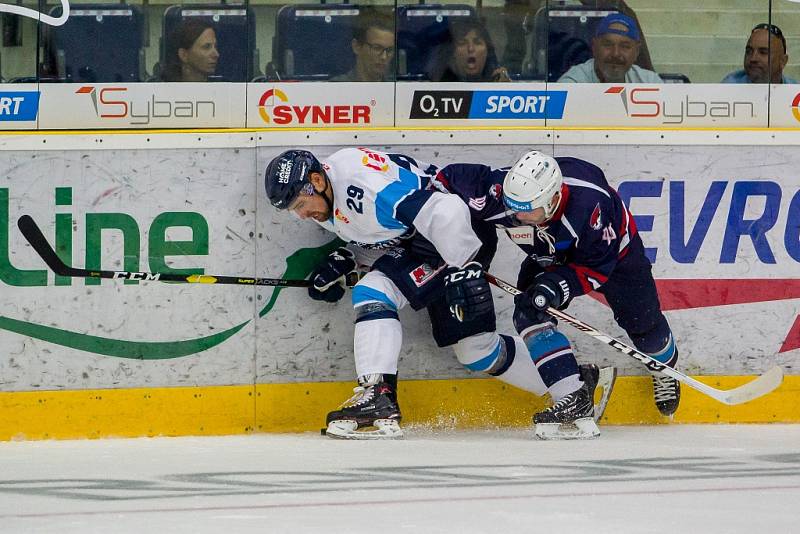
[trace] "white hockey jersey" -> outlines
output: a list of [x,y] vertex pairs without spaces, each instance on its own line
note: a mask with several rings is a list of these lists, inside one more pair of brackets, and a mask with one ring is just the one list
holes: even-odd
[[382,249],[397,246],[417,231],[432,243],[447,264],[462,267],[477,253],[481,244],[471,227],[469,210],[459,197],[431,189],[430,182],[438,168],[418,163],[412,158],[398,154],[388,154],[364,148],[347,148],[338,151],[322,161],[326,173],[332,185],[334,196],[332,217],[327,221],[320,224],[346,241],[367,249]]

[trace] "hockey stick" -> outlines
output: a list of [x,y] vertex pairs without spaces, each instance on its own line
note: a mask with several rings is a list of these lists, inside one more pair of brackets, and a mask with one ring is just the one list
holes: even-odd
[[[18,227],[23,235],[37,253],[52,271],[61,276],[83,278],[98,278],[128,280],[210,284],[260,285],[265,286],[292,287],[311,287],[311,280],[295,279],[246,277],[192,274],[188,275],[169,273],[133,272],[123,271],[95,270],[82,269],[68,266],[62,261],[49,243],[36,223],[29,215],[22,215],[18,221]],[[347,276],[346,285],[351,288],[358,280],[357,272]]]
[[[778,366],[771,368],[767,372],[748,383],[730,390],[722,390],[711,387],[672,368],[604,333],[560,310],[548,306],[546,311],[551,315],[569,324],[579,330],[644,364],[649,370],[659,372],[679,381],[727,405],[736,405],[748,402],[767,394],[775,389],[782,383],[783,377],[782,369]],[[515,296],[521,294],[520,290],[488,273],[485,273],[487,280],[504,291]]]

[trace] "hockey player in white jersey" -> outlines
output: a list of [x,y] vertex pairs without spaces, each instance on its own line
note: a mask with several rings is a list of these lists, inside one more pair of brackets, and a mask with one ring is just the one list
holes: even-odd
[[[472,228],[469,209],[458,196],[435,190],[429,186],[438,169],[397,154],[387,154],[362,148],[341,149],[322,162],[305,150],[290,150],[271,160],[265,174],[266,194],[274,207],[291,211],[302,219],[311,219],[351,244],[335,251],[313,272],[310,297],[334,303],[344,296],[343,278],[356,268],[355,250],[376,249],[383,252],[353,289],[351,298],[355,311],[354,352],[358,386],[353,397],[327,417],[327,436],[351,439],[381,439],[402,437],[400,409],[397,400],[397,367],[403,334],[397,311],[409,304],[414,310],[428,308],[435,340],[440,347],[452,345],[460,362],[472,370],[483,371],[521,389],[541,395],[548,391],[520,337],[496,334],[493,299],[482,271],[495,252],[496,238],[485,246]],[[583,390],[591,403],[598,376],[597,366],[575,366],[575,376],[566,377]],[[600,435],[594,418],[585,414],[574,422],[574,430],[559,437],[588,438]],[[612,384],[606,384],[606,396]]]

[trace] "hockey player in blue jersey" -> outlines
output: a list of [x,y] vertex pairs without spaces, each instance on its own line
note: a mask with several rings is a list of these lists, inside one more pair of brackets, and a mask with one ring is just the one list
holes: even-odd
[[[417,310],[427,307],[435,340],[440,347],[452,346],[460,362],[472,370],[483,371],[517,387],[542,396],[548,389],[520,337],[496,334],[493,299],[482,272],[496,251],[497,237],[494,225],[477,226],[485,235],[476,235],[469,209],[459,196],[433,188],[438,169],[402,155],[355,148],[339,150],[321,162],[309,151],[290,150],[273,159],[267,167],[265,181],[267,196],[274,207],[292,212],[303,219],[311,219],[349,243],[348,247],[335,250],[311,275],[310,297],[334,303],[345,294],[341,282],[371,251],[379,253],[370,270],[351,291],[355,313],[354,352],[358,383],[354,397],[327,416],[327,435],[355,440],[402,437],[397,396],[397,367],[403,334],[397,311],[407,305]],[[563,418],[573,429],[559,436],[537,432],[540,437],[591,438],[600,434],[593,417],[592,399],[598,375],[597,366],[578,366],[571,352],[559,358],[561,379],[549,389],[557,400],[580,391],[581,407]]]
[[[596,290],[603,295],[614,313],[614,317],[639,350],[674,368],[678,358],[678,352],[668,323],[661,311],[651,268],[631,214],[616,191],[609,185],[601,169],[586,161],[568,157],[554,158],[534,150],[525,154],[509,169],[495,169],[479,164],[455,164],[444,167],[433,181],[440,188],[461,196],[470,208],[474,226],[489,225],[504,229],[527,256],[520,268],[517,285],[524,293],[515,298],[514,324],[527,346],[544,382],[550,389],[559,387],[566,373],[574,375],[575,360],[569,340],[556,329],[556,320],[544,311],[549,307],[564,309],[576,297]],[[680,395],[680,382],[660,373],[652,375],[655,405],[663,415],[670,416],[678,409]],[[564,396],[549,409],[534,416],[535,423],[557,423],[585,403],[578,392]]]

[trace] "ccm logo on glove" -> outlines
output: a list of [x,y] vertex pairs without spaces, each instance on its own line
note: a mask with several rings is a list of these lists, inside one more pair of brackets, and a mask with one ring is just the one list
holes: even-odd
[[493,302],[490,287],[483,275],[483,268],[478,262],[470,262],[461,269],[453,267],[449,268],[445,277],[445,299],[451,314],[457,321],[462,322],[478,318],[493,312]]

